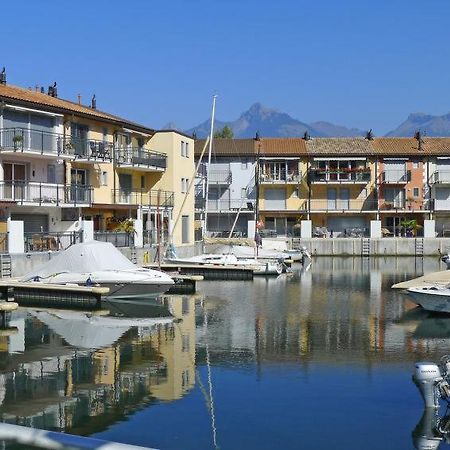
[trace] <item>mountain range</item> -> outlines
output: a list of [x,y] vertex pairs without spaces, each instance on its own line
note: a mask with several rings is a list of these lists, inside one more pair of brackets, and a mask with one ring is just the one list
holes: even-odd
[[[323,121],[308,123],[295,119],[288,114],[275,109],[266,107],[259,103],[255,103],[246,111],[241,114],[237,119],[230,121],[215,120],[215,130],[221,130],[226,124],[232,129],[236,138],[247,138],[254,137],[257,131],[263,137],[302,137],[306,131],[313,137],[349,137],[364,136],[367,131],[356,128],[352,128]],[[434,116],[421,113],[413,113],[402,123],[398,127],[386,134],[386,136],[397,137],[412,137],[418,129],[427,136],[450,136],[450,113],[442,116]],[[196,134],[198,138],[204,138],[209,134],[210,126],[210,118],[200,124],[185,131],[188,135]],[[163,128],[176,128],[175,123]]]

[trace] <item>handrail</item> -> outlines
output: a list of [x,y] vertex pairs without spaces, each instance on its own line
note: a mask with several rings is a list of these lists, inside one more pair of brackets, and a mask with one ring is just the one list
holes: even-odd
[[147,206],[158,206],[158,202],[160,207],[174,207],[174,192],[170,191],[158,190],[131,189],[133,190],[121,189],[112,189],[112,199],[113,203]]

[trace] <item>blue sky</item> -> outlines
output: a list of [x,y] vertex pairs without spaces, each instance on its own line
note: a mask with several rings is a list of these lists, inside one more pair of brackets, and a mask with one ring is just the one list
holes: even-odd
[[95,91],[99,108],[157,128],[172,120],[183,130],[195,125],[209,117],[212,93],[218,92],[217,118],[224,120],[234,119],[256,101],[281,110],[304,122],[321,120],[364,129],[372,127],[378,136],[396,127],[411,112],[442,114],[450,112],[450,0],[444,0],[169,0],[164,1],[148,0],[78,0],[71,2],[51,0],[6,0],[1,4],[0,65],[7,65],[9,83],[21,86],[47,85],[57,80],[60,96],[75,100],[79,93],[87,104]]

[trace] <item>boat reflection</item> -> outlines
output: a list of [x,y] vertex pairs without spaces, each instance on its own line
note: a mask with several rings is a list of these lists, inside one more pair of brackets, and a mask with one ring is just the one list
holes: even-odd
[[418,450],[435,450],[439,448],[442,442],[450,443],[450,411],[447,410],[445,414],[441,417],[438,411],[433,408],[425,408],[422,416],[412,433],[412,437],[414,448]]
[[92,434],[103,430],[145,405],[161,401],[171,401],[181,398],[193,388],[195,381],[195,296],[183,296],[175,295],[162,297],[160,306],[171,313],[170,317],[148,317],[148,312],[154,311],[154,306],[147,311],[144,305],[139,305],[140,313],[134,317],[125,317],[123,306],[107,315],[70,311],[26,309],[20,309],[11,317],[10,326],[15,332],[0,336],[0,421],[38,428],[70,432],[74,434]]

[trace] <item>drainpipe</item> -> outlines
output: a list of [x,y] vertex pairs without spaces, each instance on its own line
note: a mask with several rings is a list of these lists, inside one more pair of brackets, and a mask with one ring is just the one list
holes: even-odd
[[311,193],[310,174],[310,162],[308,157],[307,161],[306,174],[307,178],[308,194],[307,213],[307,220],[310,221],[311,199]]

